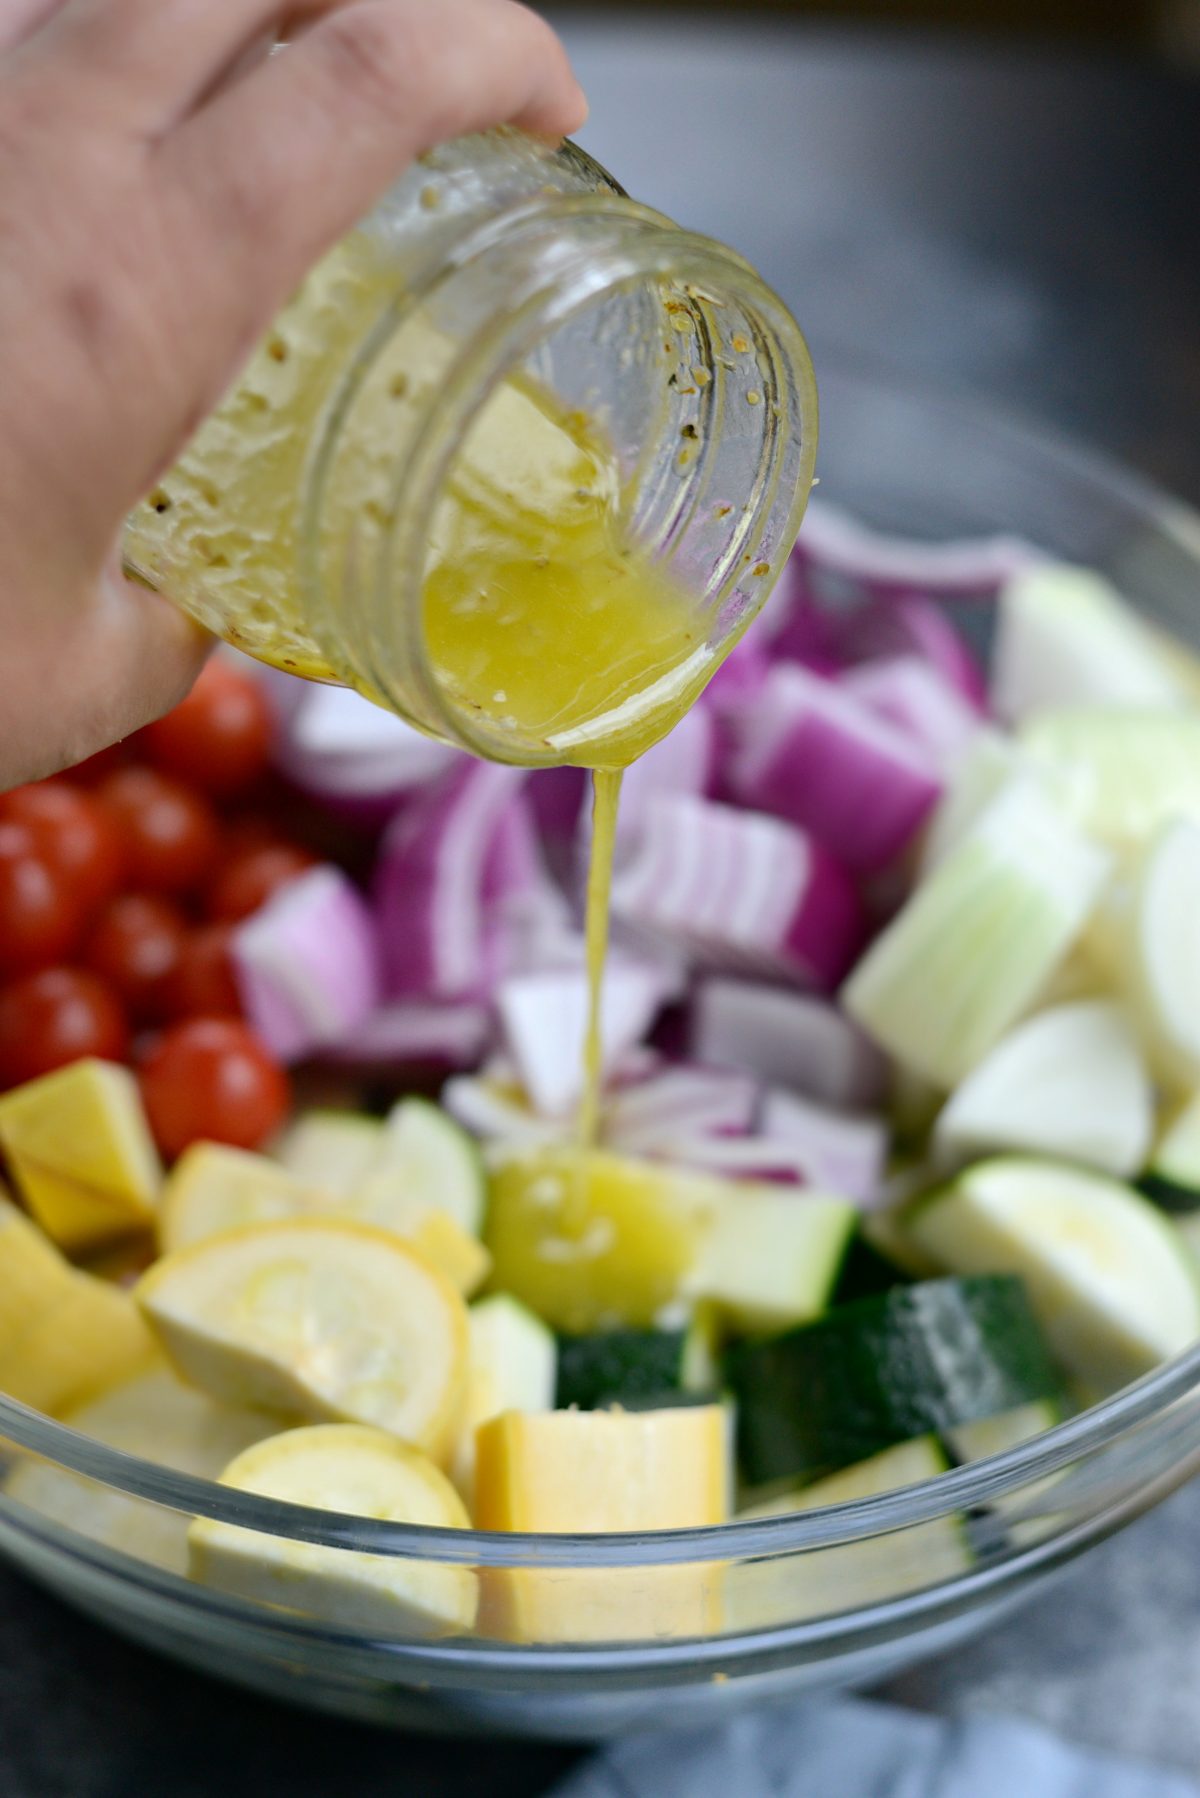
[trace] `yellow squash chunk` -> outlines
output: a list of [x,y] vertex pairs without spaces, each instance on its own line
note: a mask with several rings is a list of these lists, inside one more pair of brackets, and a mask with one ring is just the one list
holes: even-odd
[[[61,1421],[83,1434],[116,1449],[201,1478],[216,1479],[235,1455],[279,1426],[265,1414],[220,1405],[182,1382],[165,1366],[152,1366],[149,1370],[64,1413]],[[112,1549],[183,1575],[188,1570],[187,1533],[191,1518],[131,1496],[32,1457],[18,1465],[6,1484],[6,1493],[35,1512]]]
[[0,1196],[0,1388],[11,1347],[19,1341],[29,1327],[60,1301],[70,1291],[73,1275],[69,1264],[29,1218],[5,1197]]
[[[424,1638],[464,1633],[474,1627],[479,1583],[471,1568],[339,1549],[294,1541],[199,1518],[189,1531],[190,1573],[195,1580],[243,1599],[302,1612],[343,1629]],[[450,1482],[423,1454],[380,1431],[355,1425],[324,1425],[272,1437],[241,1453],[222,1474],[222,1483],[239,1490],[318,1509],[389,1522],[468,1529],[470,1519]]]
[[226,1231],[247,1225],[280,1221],[320,1209],[322,1196],[268,1157],[222,1145],[203,1142],[191,1146],[175,1165],[164,1187],[159,1211],[158,1232],[162,1253],[169,1254]]
[[555,1329],[580,1333],[617,1324],[649,1328],[660,1311],[680,1296],[701,1253],[722,1193],[723,1182],[658,1165],[571,1149],[556,1149],[505,1162],[493,1175],[485,1240],[493,1256],[493,1285],[519,1298]]
[[235,1229],[164,1258],[140,1281],[136,1295],[167,1353],[183,1376],[218,1398],[312,1420],[343,1420],[377,1425],[441,1458],[453,1445],[461,1413],[467,1365],[467,1314],[463,1300],[441,1273],[393,1234],[348,1221],[307,1219]]
[[151,1225],[161,1180],[161,1166],[149,1132],[133,1074],[118,1065],[88,1058],[31,1082],[0,1098],[0,1140],[24,1202],[48,1235],[68,1252],[82,1252]]
[[154,1344],[130,1293],[86,1273],[69,1271],[67,1283],[22,1332],[6,1343],[0,1356],[0,1391],[38,1410],[57,1414],[142,1369],[154,1355]]
[[[554,1533],[637,1532],[713,1525],[728,1516],[730,1481],[729,1417],[722,1405],[633,1413],[619,1411],[507,1413],[481,1426],[476,1435],[475,1519],[483,1530]],[[720,1625],[720,1568],[697,1564],[607,1570],[551,1569],[492,1569],[485,1576],[482,1628],[506,1639],[529,1641],[590,1641],[702,1635]]]
[[430,1211],[418,1220],[410,1232],[402,1232],[418,1251],[436,1267],[465,1298],[469,1298],[483,1285],[491,1270],[492,1263],[490,1253],[477,1238],[471,1235],[446,1212]]

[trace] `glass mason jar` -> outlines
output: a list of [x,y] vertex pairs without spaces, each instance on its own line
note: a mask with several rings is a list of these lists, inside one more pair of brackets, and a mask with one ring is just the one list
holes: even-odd
[[[555,148],[508,129],[431,150],[405,174],[360,228],[321,262],[258,348],[234,389],[128,523],[124,555],[129,574],[166,593],[214,632],[260,659],[308,677],[352,685],[427,732],[491,758],[530,765],[603,760],[621,721],[604,714],[557,738],[474,698],[446,677],[431,649],[426,587],[468,530],[473,547],[517,530],[533,551],[554,537],[568,503],[601,510],[687,600],[696,652],[660,695],[633,695],[662,712],[648,740],[670,726],[763,603],[793,544],[812,482],[817,400],[805,341],[786,308],[740,256],[631,200],[597,164],[570,143]],[[581,627],[568,598],[553,614],[539,652],[550,661]]]

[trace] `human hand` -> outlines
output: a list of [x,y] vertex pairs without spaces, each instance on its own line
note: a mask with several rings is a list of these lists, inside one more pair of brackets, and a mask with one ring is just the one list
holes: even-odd
[[[202,632],[164,599],[123,579],[118,551],[124,517],[173,461],[311,264],[355,223],[415,154],[445,139],[507,121],[555,137],[579,126],[586,110],[560,44],[543,21],[510,0],[0,0],[0,630],[0,790],[75,762],[167,710],[186,692],[209,646]],[[287,54],[266,58],[265,47],[286,32]]]

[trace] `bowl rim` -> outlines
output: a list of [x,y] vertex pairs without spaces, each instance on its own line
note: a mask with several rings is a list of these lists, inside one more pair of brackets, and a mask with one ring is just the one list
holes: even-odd
[[[1064,1468],[1200,1391],[1200,1341],[1104,1400],[1006,1451],[874,1497],[777,1516],[665,1531],[573,1534],[507,1533],[380,1522],[262,1497],[163,1467],[97,1441],[0,1393],[0,1437],[56,1467],[174,1511],[312,1544],[398,1558],[482,1567],[621,1568],[780,1556],[890,1534],[985,1504]],[[955,415],[963,425],[1006,439],[1014,453],[1090,483],[1145,513],[1200,570],[1200,513],[1110,455],[987,397],[901,378],[864,355],[832,361],[821,383],[884,394],[929,412]],[[1,1485],[0,1502],[12,1502]]]

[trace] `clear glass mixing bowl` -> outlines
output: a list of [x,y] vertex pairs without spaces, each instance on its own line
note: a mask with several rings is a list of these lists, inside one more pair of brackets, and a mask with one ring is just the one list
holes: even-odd
[[[0,1550],[44,1585],[123,1633],[200,1668],[295,1701],[397,1726],[593,1740],[640,1728],[709,1721],[751,1700],[872,1682],[986,1627],[1089,1549],[1172,1491],[1200,1466],[1200,1345],[1128,1389],[1009,1453],[869,1501],[748,1523],[640,1537],[508,1537],[395,1526],[322,1513],[239,1494],[122,1455],[9,1401],[0,1399]],[[1108,572],[1148,614],[1178,634],[1200,641],[1200,518],[1134,477],[992,409],[906,392],[868,375],[840,372],[823,380],[822,495],[880,528],[931,539],[1004,530]],[[476,1635],[443,1640],[385,1639],[337,1631],[306,1615],[242,1603],[188,1582],[179,1572],[186,1519],[199,1515],[338,1549],[474,1567],[483,1590],[516,1574],[552,1593],[561,1640],[522,1644]],[[89,1495],[70,1526],[30,1497],[75,1480]],[[97,1539],[115,1507],[141,1505],[124,1554]],[[718,1598],[723,1621],[702,1636],[677,1633],[707,1609],[695,1595]],[[39,1480],[13,1476],[36,1461]]]

